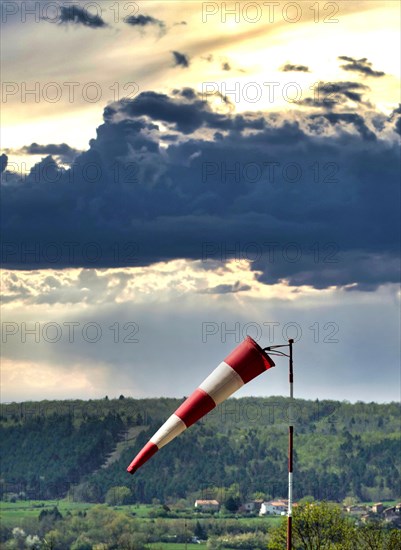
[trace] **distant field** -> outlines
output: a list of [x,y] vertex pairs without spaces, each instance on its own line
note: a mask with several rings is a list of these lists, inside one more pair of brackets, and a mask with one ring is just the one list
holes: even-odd
[[[68,512],[86,511],[97,504],[76,502],[67,499],[63,500],[50,500],[40,501],[34,500],[18,501],[14,503],[0,501],[0,514],[3,525],[10,527],[19,526],[25,519],[36,520],[42,510],[51,510],[55,505],[63,516]],[[113,507],[113,509],[123,512],[133,514],[137,517],[146,520],[150,519],[148,514],[155,507],[148,505],[127,505]],[[280,522],[281,516],[276,516],[266,517],[262,518],[258,517],[248,517],[244,516],[236,518],[239,523],[247,524],[252,523],[262,525],[276,525]],[[186,517],[190,520],[202,519],[195,513],[189,517],[189,513]],[[228,519],[227,517],[221,517],[217,515],[212,518],[216,521]],[[168,521],[171,519],[167,517],[165,518],[159,518],[159,521]],[[199,548],[202,546],[196,543],[195,547]],[[173,548],[179,548],[178,545]]]
[[[97,504],[82,502],[74,502],[67,499],[61,500],[22,500],[15,502],[0,502],[0,516],[2,524],[11,527],[19,526],[25,519],[36,520],[42,510],[49,510],[56,506],[63,516],[68,512],[75,512],[88,510]],[[114,506],[113,509],[131,514],[135,514],[137,518],[149,519],[149,513],[155,506],[143,504],[131,504],[124,506]],[[236,518],[239,523],[255,523],[263,522],[264,525],[275,526],[279,524],[281,517],[277,516],[263,517],[265,518],[240,516]],[[189,510],[188,513],[182,516],[190,520],[203,519],[212,519],[194,514],[192,515]],[[384,508],[388,508],[400,502],[396,500],[382,500]],[[213,518],[215,522],[229,518],[216,515]],[[372,506],[373,502],[361,502],[360,505]],[[168,521],[176,518],[157,518],[161,521]],[[175,548],[180,548],[176,544]],[[199,543],[196,547],[200,547]]]
[[68,511],[83,511],[88,509],[94,504],[82,503],[77,503],[65,500],[41,501],[18,501],[14,503],[0,501],[0,514],[2,524],[8,526],[18,526],[19,522],[25,519],[37,519],[42,510],[50,510],[56,505],[63,516]]

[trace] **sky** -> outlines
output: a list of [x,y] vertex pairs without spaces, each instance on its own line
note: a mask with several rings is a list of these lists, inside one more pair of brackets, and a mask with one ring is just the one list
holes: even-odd
[[[300,398],[387,402],[400,400],[400,137],[401,133],[399,3],[394,1],[281,2],[59,1],[1,2],[2,90],[1,108],[2,308],[2,401],[115,397],[187,396],[249,334],[263,347],[294,340],[295,396]],[[236,396],[288,395],[287,362],[278,358],[274,369],[243,387]]]

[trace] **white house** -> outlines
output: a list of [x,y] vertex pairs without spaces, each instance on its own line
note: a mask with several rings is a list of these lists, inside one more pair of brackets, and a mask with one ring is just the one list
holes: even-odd
[[260,511],[261,506],[263,502],[263,500],[253,500],[255,501],[250,501],[245,503],[240,507],[240,511],[250,513],[255,513]]
[[216,500],[197,500],[196,499],[194,507],[198,509],[204,511],[218,511],[220,506],[220,503]]
[[259,514],[260,516],[269,515],[282,515],[288,512],[288,500],[278,500],[274,501],[263,502],[260,509]]

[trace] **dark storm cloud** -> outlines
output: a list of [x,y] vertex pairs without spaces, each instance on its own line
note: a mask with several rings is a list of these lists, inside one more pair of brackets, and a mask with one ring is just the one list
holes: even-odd
[[244,117],[240,115],[231,116],[214,112],[205,101],[190,88],[185,88],[180,91],[174,90],[173,95],[179,97],[171,97],[167,95],[149,91],[141,93],[135,101],[120,103],[117,111],[112,107],[106,109],[107,115],[113,117],[123,115],[127,117],[133,117],[146,116],[170,124],[172,128],[184,134],[189,134],[203,127],[222,130],[232,130],[241,131],[247,128],[262,129],[266,123],[262,117]]
[[181,66],[186,68],[189,67],[190,61],[189,62],[189,57],[185,54],[181,53],[177,51],[173,51],[171,52],[174,58],[174,66]]
[[401,136],[401,117],[397,117],[399,118],[397,119],[394,127],[396,132]]
[[390,122],[391,121],[395,120],[394,128],[397,134],[398,133],[401,137],[401,104],[399,104],[399,106],[395,109],[394,109],[389,118]]
[[0,157],[0,173],[4,172],[6,169],[8,161],[8,158],[6,154],[2,154]]
[[133,15],[124,19],[124,22],[132,26],[146,27],[147,26],[156,26],[163,30],[164,30],[166,26],[164,22],[151,16],[145,15],[139,15],[137,16]]
[[285,64],[281,69],[281,71],[286,72],[310,72],[308,67],[303,65]]
[[[380,284],[398,281],[399,219],[399,157],[398,136],[393,131],[393,122],[385,118],[375,125],[371,119],[352,113],[302,114],[298,119],[259,113],[227,114],[214,112],[208,102],[192,89],[184,88],[169,95],[145,91],[132,100],[115,103],[106,107],[102,124],[87,151],[77,156],[70,170],[59,170],[51,156],[47,157],[35,166],[28,177],[17,182],[5,171],[2,197],[3,219],[3,264],[11,268],[65,267],[70,266],[99,267],[141,265],[178,258],[196,259],[211,262],[248,259],[262,281],[268,283],[287,280],[292,284],[305,284],[320,288],[336,285],[351,285],[355,288],[373,289]],[[54,259],[55,249],[46,254],[46,243],[54,243],[62,254]],[[84,243],[97,245],[87,257],[82,253]],[[29,244],[31,252],[23,252]],[[240,287],[229,291],[245,290]]]
[[371,89],[367,86],[358,82],[346,81],[341,81],[339,82],[321,82],[315,89],[315,93],[314,97],[306,98],[296,102],[297,104],[310,107],[321,107],[331,109],[346,104],[349,100],[359,104],[370,105],[368,101],[364,100],[364,94]]
[[19,154],[41,155],[39,154],[48,155],[52,155],[60,157],[63,162],[71,162],[80,152],[79,150],[72,148],[66,143],[58,144],[54,144],[40,145],[36,143],[31,143],[33,144],[25,146],[19,150]]
[[93,15],[86,10],[86,9],[76,5],[69,6],[61,6],[60,11],[59,24],[66,24],[70,23],[79,24],[92,28],[98,28],[107,27],[107,25],[100,15]]
[[372,63],[368,62],[367,58],[356,59],[348,56],[339,56],[337,59],[348,62],[340,66],[344,71],[352,71],[367,76],[376,77],[380,77],[385,76],[385,72],[381,71],[376,71],[372,69]]
[[363,117],[357,114],[353,113],[328,113],[323,115],[311,115],[311,119],[322,117],[328,120],[330,124],[335,125],[343,123],[349,124],[355,127],[355,129],[359,132],[363,139],[370,141],[375,141],[377,138],[375,133],[367,126]]

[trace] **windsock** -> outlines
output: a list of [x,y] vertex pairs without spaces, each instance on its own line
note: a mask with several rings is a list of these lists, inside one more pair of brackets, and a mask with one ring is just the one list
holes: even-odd
[[133,474],[160,449],[230,396],[241,387],[265,371],[275,366],[274,362],[256,342],[248,336],[241,344],[237,346],[203,382],[181,405],[160,428],[138,454],[127,468],[128,473]]

